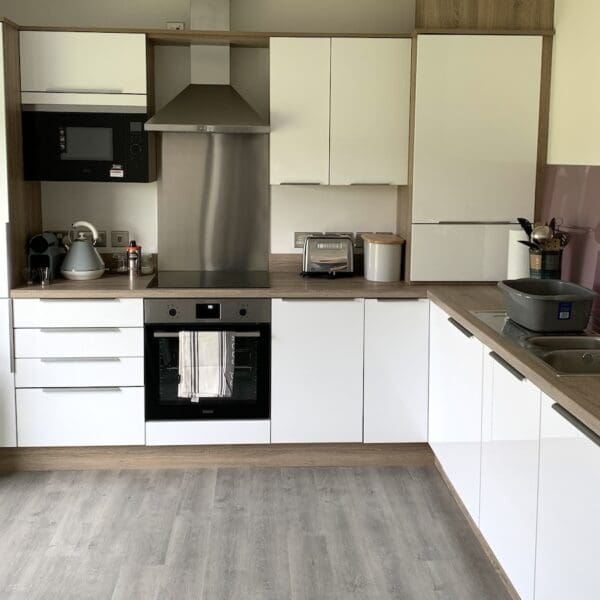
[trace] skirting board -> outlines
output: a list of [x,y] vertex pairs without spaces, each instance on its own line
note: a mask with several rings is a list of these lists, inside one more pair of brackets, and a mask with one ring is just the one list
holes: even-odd
[[150,447],[141,446],[109,447],[13,448],[0,448],[0,471],[100,470],[117,469],[189,469],[251,467],[257,468],[272,467],[307,467],[426,466],[434,464],[434,457],[429,445],[424,444],[297,444],[222,446],[172,446]]
[[481,533],[477,525],[472,518],[438,460],[434,454],[434,464],[452,495],[454,499],[473,532],[479,543],[496,571],[501,579],[509,594],[513,600],[520,600],[520,596],[515,589],[506,573],[497,559],[494,553]]

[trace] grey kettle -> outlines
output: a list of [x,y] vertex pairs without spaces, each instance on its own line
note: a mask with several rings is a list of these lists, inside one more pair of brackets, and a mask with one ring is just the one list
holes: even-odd
[[91,231],[93,240],[86,238],[84,232],[79,232],[76,239],[72,240],[69,236],[69,242],[64,244],[68,250],[61,267],[61,274],[67,279],[78,281],[93,280],[101,277],[105,271],[105,264],[94,246],[98,238],[98,231],[92,224],[86,221],[78,221],[72,224],[72,228],[85,227]]

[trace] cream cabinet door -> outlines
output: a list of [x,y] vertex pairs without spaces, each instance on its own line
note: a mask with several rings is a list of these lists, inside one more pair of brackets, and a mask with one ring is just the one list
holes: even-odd
[[329,181],[329,125],[330,103],[330,52],[331,40],[327,38],[304,39],[300,38],[272,38],[270,42],[270,117],[271,123],[270,146],[270,184],[318,184],[327,185]]
[[21,31],[20,36],[21,68],[21,85],[24,103],[48,103],[79,104],[100,103],[112,104],[111,98],[132,95],[130,99],[121,97],[120,101],[129,104],[146,103],[147,85],[146,54],[146,38],[145,34],[47,31]]
[[367,299],[365,304],[364,397],[364,443],[392,443],[427,442],[429,347],[429,303],[428,299],[383,300]]
[[363,438],[363,350],[364,304],[363,299],[343,300],[291,300],[273,299],[272,306],[271,442],[276,443],[310,443],[361,442]]
[[481,426],[483,359],[484,346],[474,335],[451,318],[433,302],[430,311],[429,443],[452,485],[475,523],[479,523],[479,507],[481,452]]
[[480,531],[523,600],[533,600],[534,583],[540,431],[540,411],[541,391],[496,354],[487,352],[484,361],[480,517]]
[[448,222],[515,222],[518,216],[532,218],[534,210],[540,94],[542,37],[538,36],[438,35],[420,35],[417,42],[413,195],[413,223]]
[[373,184],[405,185],[408,180],[408,161],[411,61],[411,39],[358,39],[334,38],[331,42],[331,132],[330,185]]
[[563,600],[567,598],[582,600],[596,600],[600,587],[600,571],[598,567],[598,540],[600,536],[600,519],[598,512],[600,493],[600,438],[547,396],[543,396],[541,418],[540,464],[535,590],[535,600]]

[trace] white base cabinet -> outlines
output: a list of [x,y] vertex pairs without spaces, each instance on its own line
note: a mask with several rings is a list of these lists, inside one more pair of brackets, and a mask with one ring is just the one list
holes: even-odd
[[270,444],[270,420],[249,420],[247,421],[152,421],[146,423],[146,445],[151,446],[174,445],[227,445],[250,444]]
[[542,402],[541,423],[538,523],[535,592],[535,600],[563,600],[568,598],[580,600],[594,600],[598,598],[600,587],[600,571],[598,567],[598,541],[600,537],[600,518],[598,512],[600,500],[600,438],[587,430],[567,413],[553,410],[554,404],[550,398],[544,396]]
[[271,439],[273,443],[358,442],[363,441],[363,353],[364,301],[360,299],[342,300],[291,300],[273,299],[272,304],[272,386],[271,409]]
[[481,458],[481,422],[483,363],[483,344],[468,331],[458,324],[436,305],[432,303],[430,326],[430,380],[429,403],[429,442],[439,462],[475,523],[479,523],[479,505]]
[[79,388],[59,389],[17,389],[18,445],[22,447],[141,445],[145,444],[144,415],[144,388]]
[[16,446],[16,423],[15,400],[15,390],[14,375],[11,371],[11,356],[10,341],[12,334],[10,326],[10,300],[5,298],[0,300],[0,447],[12,447]]
[[517,591],[523,600],[533,600],[534,584],[537,507],[538,492],[537,485],[539,457],[540,409],[541,391],[494,353],[487,353],[484,359],[480,517],[479,527],[483,535]]
[[429,301],[425,299],[411,300],[365,300],[364,391],[364,443],[402,443],[427,441],[429,352]]

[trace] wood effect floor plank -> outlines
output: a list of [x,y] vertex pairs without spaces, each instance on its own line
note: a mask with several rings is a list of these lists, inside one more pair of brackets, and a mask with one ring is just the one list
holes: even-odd
[[208,469],[196,471],[111,471],[20,473],[0,478],[0,598],[122,599],[295,600],[488,599],[501,600],[509,596],[438,473],[432,468],[319,468]]

